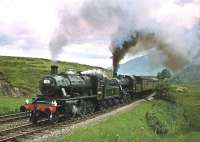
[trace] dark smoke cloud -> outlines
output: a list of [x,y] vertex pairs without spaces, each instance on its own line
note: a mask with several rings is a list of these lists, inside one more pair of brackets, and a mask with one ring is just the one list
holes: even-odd
[[[134,55],[143,51],[147,51],[151,49],[155,49],[159,51],[154,59],[155,60],[159,60],[162,55],[164,58],[162,64],[167,67],[174,71],[181,69],[182,67],[190,62],[195,53],[194,51],[200,49],[199,45],[199,41],[200,41],[197,37],[196,32],[197,30],[195,26],[192,26],[192,23],[188,23],[193,27],[189,29],[179,26],[177,21],[172,21],[172,25],[167,25],[167,20],[165,24],[163,21],[158,22],[148,18],[145,12],[144,14],[139,8],[138,10],[137,7],[135,12],[138,14],[133,14],[131,20],[127,18],[129,20],[124,22],[116,33],[114,33],[114,39],[112,39],[112,44],[110,48],[113,54],[113,70],[116,72],[118,68],[120,61],[126,54],[130,54]],[[137,39],[135,43],[129,46],[128,50],[124,50],[123,44],[129,39],[131,34],[137,34]],[[178,6],[176,3],[172,3],[179,8],[184,9],[187,4],[196,4],[200,9],[200,5],[197,4],[195,0],[194,2],[179,1]],[[151,5],[149,6],[153,10],[157,8]],[[192,19],[196,22],[194,16],[190,19]],[[180,17],[181,15],[184,13],[180,13]],[[148,8],[146,10],[148,13]],[[142,17],[138,17],[138,15],[141,16]],[[174,26],[173,24],[178,24]],[[193,48],[194,50],[190,50]],[[200,16],[200,14],[197,15]]]
[[[183,54],[182,54],[178,51],[175,50],[178,48],[178,44],[177,46],[176,43],[168,43],[155,34],[150,33],[141,33],[140,32],[138,41],[141,48],[142,46],[144,50],[148,50],[154,48],[159,51],[160,51],[160,55],[161,54],[164,56],[165,60],[163,62],[164,65],[175,71],[179,69],[184,66],[184,65],[188,63],[188,61],[187,57]],[[158,56],[157,60],[159,60],[160,57],[157,55]]]
[[78,43],[92,41],[100,39],[103,37],[110,37],[110,50],[113,55],[113,62],[114,70],[117,71],[120,61],[128,54],[133,56],[139,53],[153,49],[157,51],[154,58],[151,60],[159,60],[162,55],[162,64],[167,67],[175,71],[181,68],[193,60],[199,50],[200,50],[198,32],[198,18],[200,18],[200,2],[196,0],[189,1],[185,0],[170,0],[166,1],[150,0],[149,1],[143,0],[100,0],[86,0],[76,13],[70,13],[66,8],[61,13],[61,20],[58,28],[50,43],[53,58],[57,56],[64,45],[75,42]]
[[[112,46],[111,44],[111,48],[113,56],[113,69],[115,74],[117,72],[120,60],[122,60],[127,53],[135,55],[136,53],[141,51],[142,50],[147,51],[145,50],[155,49],[159,51],[158,53],[163,56],[165,60],[163,62],[164,65],[175,71],[179,69],[188,63],[187,57],[178,52],[176,52],[176,45],[171,45],[168,43],[164,43],[166,42],[159,38],[161,37],[156,36],[156,34],[150,33],[141,33],[137,32],[135,36],[131,35],[129,40],[123,42],[122,47],[117,47],[113,44]],[[157,53],[158,58],[154,58],[154,60],[159,60],[159,56]],[[138,47],[139,49],[137,50],[133,50],[137,48]]]
[[[122,46],[121,44],[122,47],[117,47],[112,49],[112,53],[113,55],[112,60],[113,58],[113,71],[116,75],[117,72],[120,60],[122,60],[129,50],[130,48],[136,45],[138,38],[138,34],[136,33],[135,35],[131,35],[130,38],[123,42]],[[111,47],[116,47],[113,45],[111,45]]]

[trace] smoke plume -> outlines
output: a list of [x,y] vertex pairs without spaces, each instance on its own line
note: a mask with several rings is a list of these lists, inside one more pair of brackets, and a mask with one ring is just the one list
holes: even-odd
[[[120,60],[122,60],[131,47],[135,46],[137,42],[138,37],[137,33],[136,35],[132,36],[134,35],[131,35],[129,40],[128,38],[126,41],[125,40],[121,46],[123,47],[119,47],[113,48],[112,52],[113,56],[112,58],[113,62],[113,74],[116,75],[118,68]],[[115,46],[111,44],[111,47]]]
[[200,0],[167,0],[169,1],[161,0],[117,0],[85,0],[79,7],[77,11],[73,13],[66,8],[61,12],[61,20],[58,29],[52,39],[50,45],[53,57],[57,57],[64,45],[74,43],[80,44],[84,42],[90,42],[108,39],[110,40],[110,45],[108,45],[113,56],[113,69],[116,74],[120,62],[126,55],[133,56],[146,51],[155,50],[155,57],[149,60],[159,60],[162,55],[162,64],[167,67],[175,71],[182,68],[185,65],[191,62],[196,58],[198,51],[200,51],[199,27],[200,11]]
[[[62,47],[67,44],[67,42],[66,35],[60,31],[59,32],[57,31],[54,36],[51,40],[49,44],[49,47],[51,51],[51,55],[53,60],[55,61],[60,53],[62,52]],[[58,33],[60,34],[57,34]]]

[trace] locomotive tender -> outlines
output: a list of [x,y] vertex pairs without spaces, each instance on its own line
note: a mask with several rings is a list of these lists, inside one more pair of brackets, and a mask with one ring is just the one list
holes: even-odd
[[39,87],[41,94],[34,98],[31,103],[26,102],[26,104],[21,107],[21,110],[31,112],[30,119],[31,122],[36,123],[39,119],[44,118],[48,118],[49,121],[53,122],[57,122],[61,115],[67,118],[86,115],[88,113],[92,113],[98,110],[105,109],[110,106],[115,105],[119,103],[126,103],[132,100],[137,97],[142,97],[143,94],[148,93],[154,90],[159,80],[151,77],[133,76],[121,75],[114,77],[110,79],[99,73],[92,73],[68,72],[58,73],[58,66],[52,64],[51,69],[51,75],[48,75],[42,78],[39,83]]

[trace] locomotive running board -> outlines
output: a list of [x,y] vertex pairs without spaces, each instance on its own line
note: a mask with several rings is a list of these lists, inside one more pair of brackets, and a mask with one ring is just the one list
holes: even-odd
[[71,101],[79,99],[86,99],[91,98],[89,99],[93,98],[97,98],[97,95],[94,95],[90,96],[85,96],[73,98],[70,98],[66,99],[68,98],[64,99],[58,99],[56,100],[65,101]]

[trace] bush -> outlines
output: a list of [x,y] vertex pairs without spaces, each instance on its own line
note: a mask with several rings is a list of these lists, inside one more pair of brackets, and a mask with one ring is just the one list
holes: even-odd
[[172,91],[174,90],[171,89],[170,83],[167,81],[161,81],[157,87],[156,88],[156,94],[155,98],[158,99],[160,99],[168,101],[172,103],[176,103],[176,93]]
[[161,134],[163,135],[168,133],[168,129],[166,125],[164,124],[163,123],[159,118],[159,117],[156,116],[156,113],[151,112],[147,112],[146,115],[146,119],[149,126],[154,130],[155,134]]

